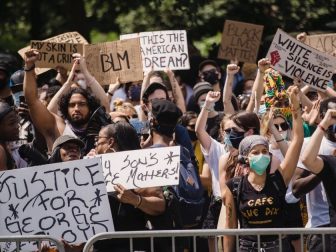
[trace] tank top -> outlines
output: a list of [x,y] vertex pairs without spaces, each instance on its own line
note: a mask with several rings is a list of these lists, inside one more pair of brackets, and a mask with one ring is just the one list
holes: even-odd
[[[237,207],[238,213],[241,221],[240,226],[242,228],[279,228],[284,227],[285,203],[286,186],[280,173],[277,169],[273,175],[267,175],[264,188],[260,191],[255,190],[248,180],[246,175],[242,177],[241,185],[241,189],[239,197],[239,203]],[[266,242],[276,240],[278,236],[261,236],[261,240]],[[242,238],[251,241],[257,241],[257,236],[242,236]],[[229,180],[227,184],[232,193],[233,191],[233,181]]]

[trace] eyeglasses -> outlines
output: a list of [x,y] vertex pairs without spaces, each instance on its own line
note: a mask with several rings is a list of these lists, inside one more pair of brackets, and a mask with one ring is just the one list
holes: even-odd
[[278,124],[274,124],[274,126],[278,129],[276,130],[280,130],[280,127],[282,131],[285,131],[289,129],[289,126],[287,122],[285,122]]

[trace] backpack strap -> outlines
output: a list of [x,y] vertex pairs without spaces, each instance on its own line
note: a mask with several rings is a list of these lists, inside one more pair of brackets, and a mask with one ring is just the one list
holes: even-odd
[[237,216],[239,221],[240,225],[242,225],[242,221],[241,216],[239,209],[241,195],[242,185],[243,176],[239,176],[237,177],[233,177],[232,179],[232,183],[233,187],[231,191],[232,192],[235,203]]

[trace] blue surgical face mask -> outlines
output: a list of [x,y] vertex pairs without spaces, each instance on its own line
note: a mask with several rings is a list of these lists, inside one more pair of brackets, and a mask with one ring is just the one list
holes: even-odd
[[[225,135],[228,135],[228,140],[230,144],[231,142],[231,146],[235,148],[236,149],[240,148],[239,147],[240,142],[242,141],[245,136],[245,132],[240,132],[233,129],[231,129],[230,133]],[[224,140],[225,142],[225,139]]]
[[270,162],[270,156],[267,154],[261,154],[257,155],[253,155],[249,157],[249,160],[250,168],[255,171],[258,175],[262,175],[266,170]]

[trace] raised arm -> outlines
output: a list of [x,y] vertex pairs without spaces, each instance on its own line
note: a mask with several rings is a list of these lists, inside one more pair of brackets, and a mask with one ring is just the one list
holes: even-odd
[[232,101],[232,88],[233,84],[234,76],[239,71],[240,67],[235,64],[229,64],[227,65],[226,74],[226,79],[224,88],[223,93],[223,101],[224,111],[225,115],[230,115],[234,114],[235,111],[231,101]]
[[256,109],[258,110],[259,109],[261,97],[263,93],[264,89],[263,83],[263,79],[265,72],[270,66],[271,65],[269,60],[270,59],[264,58],[258,61],[258,70],[257,75],[252,88],[252,95],[248,105],[245,111],[252,112]]
[[108,101],[108,99],[103,88],[98,82],[91,74],[87,68],[87,66],[84,57],[83,58],[79,53],[73,54],[74,60],[78,60],[79,64],[79,67],[85,78],[87,82],[88,87],[92,92],[93,95],[99,100],[101,105],[104,106],[107,113],[110,111],[110,107]]
[[294,174],[293,178],[292,189],[293,195],[297,198],[299,198],[310,192],[312,190],[321,182],[321,178],[311,172],[299,167],[297,167]]
[[179,108],[184,114],[186,111],[186,107],[185,102],[182,91],[178,83],[172,70],[168,68],[167,67],[164,71],[167,75],[169,79],[172,88],[173,98],[174,96],[174,101]]
[[323,139],[324,134],[328,128],[332,125],[336,124],[336,110],[329,109],[320,123],[318,127],[317,127],[310,140],[310,144],[306,147],[302,155],[302,163],[312,172],[316,174],[320,173],[322,171],[323,167],[323,161],[318,155],[322,139]]
[[50,101],[47,108],[48,108],[49,111],[57,115],[58,113],[58,103],[61,98],[63,94],[67,93],[71,88],[72,83],[75,73],[76,68],[77,70],[78,60],[75,60],[69,75],[67,80],[63,85],[57,92]]
[[287,186],[288,185],[292,177],[297,166],[304,137],[303,128],[303,123],[301,115],[301,111],[298,94],[299,92],[298,87],[294,86],[290,86],[287,91],[288,91],[290,102],[292,112],[293,130],[293,136],[287,152],[284,159],[280,165],[280,172],[281,172],[285,182]]
[[208,116],[208,113],[211,111],[212,105],[220,99],[220,92],[215,92],[209,91],[206,97],[205,103],[197,119],[195,127],[196,134],[202,146],[206,151],[208,153],[210,149],[211,143],[211,139],[210,135],[206,132],[206,124]]
[[49,112],[46,106],[39,100],[37,90],[36,76],[34,71],[35,65],[37,59],[39,54],[37,50],[30,50],[26,52],[25,61],[25,66],[24,68],[25,72],[23,84],[23,89],[27,104],[29,108],[31,118],[34,125],[40,133],[41,132],[46,139],[48,146],[52,145],[52,141],[57,138],[60,134],[56,124],[56,120],[53,114]]

